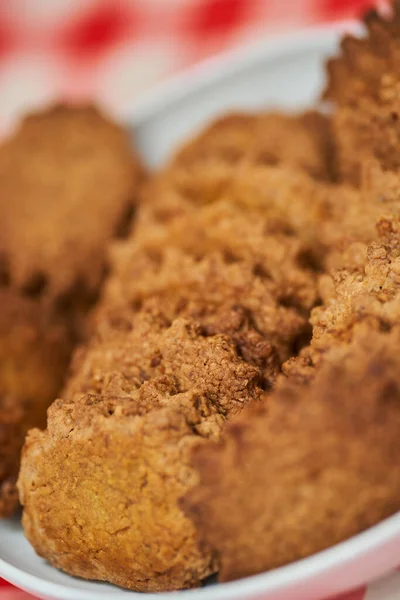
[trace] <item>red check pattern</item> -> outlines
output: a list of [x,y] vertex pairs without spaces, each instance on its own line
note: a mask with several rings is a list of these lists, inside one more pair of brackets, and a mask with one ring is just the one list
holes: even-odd
[[318,22],[346,18],[356,15],[373,0],[65,0],[2,0],[0,6],[0,133],[8,129],[26,110],[63,97],[82,98],[90,97],[100,101],[115,113],[122,115],[137,94],[173,73],[215,53],[277,31],[286,30]]
[[[0,5],[0,132],[4,132],[27,110],[60,98],[93,98],[101,102],[114,112],[122,115],[137,94],[173,73],[215,53],[277,31],[287,30],[324,21],[356,17],[372,0],[117,0],[37,0],[30,2],[23,0],[4,1]],[[339,600],[364,600],[367,594],[369,600],[380,600],[400,596],[400,575],[396,575],[397,581],[390,577],[385,585],[365,587],[342,596]],[[29,600],[32,596],[15,588],[0,579],[0,600]]]

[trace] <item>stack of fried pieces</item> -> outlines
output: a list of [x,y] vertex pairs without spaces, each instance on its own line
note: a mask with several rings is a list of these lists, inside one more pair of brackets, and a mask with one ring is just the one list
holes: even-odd
[[18,504],[16,484],[19,466],[19,456],[27,429],[45,425],[47,407],[59,392],[74,345],[84,337],[88,328],[88,314],[97,296],[107,268],[107,244],[115,237],[123,236],[128,229],[143,173],[139,160],[131,148],[128,135],[93,108],[56,106],[52,109],[26,118],[16,133],[0,147],[0,475],[0,517],[10,515]]
[[[128,238],[113,244],[110,274],[90,322],[92,334],[75,352],[62,393],[49,410],[46,431],[31,430],[26,441],[18,485],[26,535],[39,555],[70,574],[110,582],[142,592],[193,587],[218,570],[223,581],[267,570],[319,551],[372,525],[400,509],[400,473],[396,466],[400,450],[400,151],[399,48],[400,14],[385,19],[372,12],[366,18],[368,34],[364,39],[344,38],[340,57],[330,61],[326,96],[333,104],[332,119],[313,112],[294,117],[277,114],[235,115],[218,121],[178,153],[164,169],[145,184],[134,226]],[[18,300],[32,307],[32,328],[43,326],[33,310],[43,304],[63,313],[61,324],[74,338],[94,289],[98,289],[102,264],[89,240],[110,239],[114,232],[121,206],[114,199],[132,198],[132,178],[116,193],[123,174],[109,173],[113,147],[99,157],[76,148],[65,132],[58,132],[51,144],[62,146],[76,167],[64,188],[53,172],[57,165],[33,155],[32,170],[40,167],[50,201],[42,211],[49,211],[62,194],[51,233],[45,218],[33,231],[28,183],[18,232],[9,227],[3,240],[5,294],[18,294]],[[41,356],[40,332],[22,338],[8,332],[12,316],[3,320],[8,343],[24,343],[13,354],[27,365],[26,380],[14,379],[12,368],[2,359],[0,376],[36,399]],[[45,323],[44,353],[63,368],[70,346],[63,344],[61,358],[57,359],[58,330]],[[81,207],[72,217],[63,205],[76,177],[80,182],[73,201]],[[23,405],[10,396],[11,409],[1,412],[18,422]],[[20,264],[17,255],[22,236],[29,251]],[[61,241],[69,249],[66,265],[58,261]],[[26,142],[34,139],[36,123],[26,123]],[[0,167],[5,172],[13,155],[8,147]],[[91,199],[104,207],[90,219]],[[60,382],[56,381],[48,385],[45,402]],[[93,143],[94,148],[109,134],[103,131]],[[49,240],[39,246],[33,235]]]

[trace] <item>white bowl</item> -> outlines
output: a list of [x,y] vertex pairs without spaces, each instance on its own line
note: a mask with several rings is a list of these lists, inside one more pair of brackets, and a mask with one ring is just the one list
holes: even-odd
[[[299,109],[309,106],[317,98],[324,81],[323,63],[326,56],[334,52],[341,32],[345,29],[354,29],[354,25],[348,23],[325,27],[321,27],[265,41],[221,58],[211,60],[155,90],[137,102],[125,120],[135,128],[138,143],[149,164],[157,165],[166,158],[174,147],[208,120],[225,111],[271,107]],[[257,576],[226,584],[218,584],[195,590],[168,594],[146,595],[157,600],[175,597],[192,600],[317,600],[368,583],[395,568],[400,562],[400,512],[380,524],[357,536],[328,550],[293,564]],[[25,539],[18,519],[0,522],[0,576],[26,591],[46,600],[118,600],[124,598],[143,598],[143,594],[129,592],[110,585],[90,582],[68,576],[56,570],[38,557]]]

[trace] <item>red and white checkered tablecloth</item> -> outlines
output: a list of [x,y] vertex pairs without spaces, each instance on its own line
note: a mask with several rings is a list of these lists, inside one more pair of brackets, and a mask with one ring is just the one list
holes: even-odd
[[[170,75],[220,51],[275,32],[288,30],[311,24],[357,16],[364,8],[370,6],[370,0],[35,0],[0,0],[0,133],[4,133],[25,111],[60,98],[94,98],[121,116],[137,94]],[[396,573],[383,581],[347,594],[340,600],[381,600],[400,597],[400,573]],[[0,600],[29,600],[32,596],[13,587],[0,579]]]
[[291,29],[308,24],[358,15],[372,0],[0,0],[0,132],[5,130],[22,112],[59,97],[91,97],[99,100],[112,110],[123,115],[124,110],[138,93],[171,74],[217,52],[273,32]]
[[36,600],[35,597],[12,586],[3,580],[0,579],[0,600]]

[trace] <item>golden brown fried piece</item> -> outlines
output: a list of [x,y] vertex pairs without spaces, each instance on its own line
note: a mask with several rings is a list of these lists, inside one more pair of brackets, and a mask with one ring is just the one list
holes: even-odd
[[398,375],[400,367],[400,338],[398,332],[390,334],[371,333],[345,349],[334,350],[310,387],[294,386],[286,382],[259,407],[244,413],[227,426],[223,442],[195,449],[194,461],[200,476],[200,483],[186,495],[183,505],[185,511],[192,519],[205,543],[215,549],[221,566],[220,579],[226,581],[272,569],[318,552],[364,530],[400,509],[400,472],[395,467],[400,449],[400,384]]
[[104,270],[104,246],[119,228],[125,229],[136,198],[138,181],[143,172],[130,146],[129,136],[119,127],[106,119],[92,107],[72,108],[58,106],[45,112],[27,117],[16,134],[0,147],[0,171],[1,185],[0,220],[1,225],[0,248],[2,268],[13,287],[30,296],[65,297],[79,293],[84,302],[96,292]]
[[192,319],[201,325],[207,334],[225,333],[231,336],[244,358],[262,369],[267,387],[273,382],[283,362],[293,354],[299,342],[309,330],[307,311],[316,303],[316,274],[303,263],[301,242],[288,235],[267,235],[265,229],[265,221],[257,214],[236,208],[229,203],[221,203],[199,208],[196,214],[185,215],[164,226],[153,227],[120,245],[114,261],[114,272],[106,286],[102,308],[117,314],[126,305],[138,310],[150,308],[160,310],[170,321],[179,316]]
[[200,549],[196,530],[178,507],[178,498],[196,482],[189,460],[190,448],[208,438],[218,439],[225,418],[240,411],[242,406],[260,396],[259,371],[241,360],[228,336],[204,336],[197,327],[180,318],[170,324],[157,315],[144,313],[134,316],[128,311],[113,320],[104,320],[89,345],[75,356],[72,375],[64,394],[65,400],[56,401],[49,410],[48,428],[45,432],[31,431],[24,450],[19,485],[22,502],[25,506],[23,519],[26,535],[38,553],[56,566],[74,575],[108,581],[134,590],[155,591],[192,587],[216,569],[213,552],[205,547]]
[[255,113],[238,113],[222,117],[216,120],[193,140],[188,143],[178,152],[169,165],[169,170],[190,168],[201,163],[208,166],[217,160],[233,166],[245,158],[257,164],[272,164],[281,163],[303,169],[315,178],[322,179],[332,179],[332,141],[330,119],[314,110],[305,113],[292,115],[277,112]]
[[388,17],[383,17],[374,11],[370,11],[365,18],[367,33],[365,37],[359,38],[349,35],[344,38],[341,45],[341,55],[329,61],[327,66],[328,80],[325,98],[334,103],[333,127],[336,157],[340,176],[354,183],[359,182],[366,164],[376,160],[384,170],[398,171],[400,167],[400,121],[399,80],[398,76],[400,65],[399,43],[400,35],[400,3],[394,2],[392,6],[394,12]]
[[[179,315],[195,319],[210,330],[231,334],[245,358],[263,369],[266,384],[273,382],[286,355],[295,355],[306,339],[308,312],[317,299],[315,284],[318,271],[345,266],[350,269],[349,260],[365,260],[361,248],[376,238],[376,221],[383,214],[398,215],[400,205],[395,183],[389,187],[381,171],[375,168],[366,171],[361,189],[315,181],[306,173],[284,166],[258,165],[245,161],[234,166],[216,162],[207,172],[199,162],[188,171],[176,169],[157,178],[147,187],[146,200],[139,215],[135,242],[126,245],[115,268],[118,274],[107,289],[110,305],[128,301],[140,307],[161,304],[169,320]],[[296,366],[297,376],[305,376],[314,361],[305,356],[286,367],[286,372]]]
[[44,426],[47,406],[61,384],[67,364],[72,343],[71,333],[65,323],[47,311],[43,311],[41,305],[27,298],[20,297],[8,291],[0,291],[1,316],[0,321],[0,500],[0,516],[7,516],[14,511],[18,501],[15,483],[19,468],[20,454],[26,431],[31,425]]
[[[280,234],[295,237],[301,245],[304,262],[314,269],[321,270],[334,266],[342,251],[352,241],[372,242],[376,237],[376,221],[383,215],[399,214],[400,199],[394,174],[383,173],[380,168],[371,165],[365,172],[361,189],[355,189],[347,185],[335,185],[314,180],[306,173],[284,165],[273,166],[259,165],[246,161],[234,166],[215,161],[207,170],[202,164],[197,164],[189,171],[176,169],[158,176],[151,181],[144,191],[145,201],[138,216],[136,233],[139,237],[144,230],[146,236],[150,228],[156,224],[166,225],[185,215],[196,216],[201,208],[222,204],[231,206],[232,212],[241,212],[246,220],[246,213],[250,213],[263,223],[265,236]],[[235,234],[240,245],[241,234],[238,230]]]
[[[19,483],[27,536],[39,554],[73,575],[110,581],[132,589],[151,592],[192,586],[216,569],[215,554],[209,546],[200,546],[198,534],[178,506],[178,499],[196,484],[196,475],[190,464],[190,450],[208,439],[218,440],[224,422],[271,387],[284,361],[306,341],[308,313],[318,300],[316,284],[319,273],[331,260],[339,260],[336,248],[355,240],[361,245],[375,239],[375,222],[383,210],[375,201],[373,172],[363,190],[328,183],[329,123],[318,115],[296,118],[260,115],[256,117],[236,117],[218,123],[179,154],[166,169],[147,186],[134,235],[116,248],[112,273],[96,313],[95,333],[90,342],[76,353],[62,398],[51,407],[46,432],[33,431],[27,440]],[[397,200],[391,196],[384,210],[393,213]],[[360,269],[353,252],[353,271]]]
[[[76,354],[64,393],[65,403],[52,406],[47,434],[31,434],[19,483],[25,508],[24,522],[28,536],[39,553],[68,572],[92,578],[106,579],[133,589],[158,590],[192,586],[215,568],[211,555],[198,549],[197,536],[177,507],[177,500],[193,483],[188,461],[189,449],[200,437],[218,437],[224,419],[261,394],[261,389],[270,386],[283,363],[307,330],[307,312],[316,300],[316,274],[304,262],[302,242],[276,226],[276,218],[262,217],[263,205],[256,200],[254,207],[222,197],[209,204],[204,197],[205,181],[197,204],[183,199],[183,208],[170,218],[153,219],[151,213],[145,227],[140,215],[135,235],[116,249],[112,273],[96,315],[97,333],[88,346]],[[103,471],[76,481],[76,464],[89,464],[95,454],[105,457],[104,426],[97,418],[95,427],[82,418],[95,394],[97,410],[111,400],[121,405],[107,422],[115,437],[115,448],[97,467]],[[65,451],[70,458],[64,467],[61,502],[56,501],[58,517],[49,527],[42,518],[43,495],[37,488],[37,481],[52,480]],[[106,514],[81,500],[96,492],[104,506],[122,503],[111,499],[105,482],[112,469],[114,486],[127,498],[122,504],[127,508]],[[66,420],[65,413],[74,405],[73,428],[78,438],[89,435],[92,443],[75,447],[74,435],[65,443],[63,430],[54,429],[55,420]],[[78,503],[84,507],[76,534],[72,537],[66,559],[63,548],[53,545],[69,527]],[[165,193],[174,193],[174,175],[160,176]],[[128,520],[134,525],[118,534],[118,541],[97,531],[119,531]],[[187,339],[188,326],[175,318],[184,316],[198,324],[190,329],[193,341]],[[163,480],[158,474],[161,462],[169,476]],[[129,459],[124,463],[117,455],[118,447]],[[30,486],[32,468],[35,472],[35,489]],[[157,203],[158,197],[148,194],[146,201]],[[129,421],[122,427],[114,415]],[[121,427],[132,437],[126,442]],[[230,349],[221,354],[220,342]],[[137,485],[133,482],[137,471],[141,479]],[[54,448],[54,456],[49,457],[49,444]],[[101,561],[97,551],[104,546]],[[199,163],[199,183],[203,168]],[[48,509],[55,504],[53,494]],[[160,518],[165,525],[158,530]]]
[[[231,203],[236,207],[263,215],[269,233],[282,232],[296,233],[302,231],[315,237],[315,223],[327,217],[330,204],[329,197],[336,188],[330,185],[316,181],[306,173],[298,169],[284,165],[273,166],[256,164],[251,161],[244,160],[238,164],[231,164],[215,158],[209,163],[198,162],[187,167],[178,167],[161,173],[150,181],[143,193],[146,201],[143,203],[137,229],[140,233],[140,223],[166,223],[183,214],[194,214],[203,206],[214,204],[222,201]],[[354,194],[354,191],[346,188],[345,193]]]
[[354,244],[347,250],[351,258],[350,268],[343,268],[321,276],[320,286],[322,305],[317,307],[312,311],[310,321],[313,328],[313,335],[310,346],[304,349],[299,357],[289,360],[283,368],[286,374],[301,380],[313,377],[315,373],[315,367],[319,366],[327,351],[334,346],[348,344],[359,331],[389,331],[400,322],[400,224],[399,219],[382,218],[377,225],[379,240],[369,245]]
[[[263,200],[252,207],[219,194],[209,203],[203,162],[193,159],[193,170],[198,188],[198,198],[179,189],[180,172],[185,175],[187,166],[168,168],[148,189],[134,236],[116,249],[112,273],[96,315],[96,330],[93,339],[75,355],[63,397],[50,408],[48,431],[31,433],[26,446],[19,484],[23,504],[25,531],[39,554],[70,573],[96,579],[104,579],[132,589],[154,591],[193,586],[216,568],[212,552],[199,548],[197,534],[177,505],[178,498],[195,483],[189,463],[189,449],[204,438],[218,439],[224,420],[261,395],[263,389],[270,387],[285,360],[308,331],[307,314],[316,301],[316,274],[307,262],[307,247],[287,230],[286,223],[278,228],[275,213],[284,214],[290,195],[263,217]],[[233,164],[221,157],[228,180],[236,173]],[[177,208],[157,195],[157,189],[178,199]],[[57,542],[68,533],[68,548]],[[285,174],[278,171],[277,180],[285,181]],[[307,186],[313,179],[305,174]],[[76,477],[78,464],[82,476]]]
[[0,332],[0,517],[10,514],[16,505],[15,481],[18,473],[19,455],[25,434],[30,427],[44,425],[46,408],[60,390],[73,346],[81,335],[86,312],[93,303],[104,275],[107,243],[127,225],[141,177],[141,168],[131,149],[128,137],[120,128],[108,121],[92,108],[70,108],[59,106],[43,113],[28,117],[14,136],[0,146]]
[[[297,169],[281,165],[277,166],[257,165],[250,161],[245,160],[237,164],[230,164],[225,161],[213,158],[208,164],[200,161],[188,167],[175,168],[157,175],[144,188],[144,197],[136,228],[138,234],[154,223],[165,224],[184,214],[196,215],[200,208],[220,202],[229,202],[234,206],[263,216],[268,232],[296,233],[297,229],[315,237],[315,221],[323,219],[327,213],[329,202],[327,198],[331,188],[313,180],[310,176]],[[304,211],[306,204],[310,210]]]
[[[300,115],[287,115],[275,112],[248,114],[243,113],[230,115],[217,120],[195,139],[183,146],[162,172],[144,190],[145,201],[141,204],[146,207],[141,213],[138,228],[145,227],[155,220],[162,221],[172,218],[184,211],[197,210],[198,206],[214,202],[236,185],[236,176],[238,167],[246,180],[242,167],[243,163],[255,168],[255,173],[264,167],[279,164],[284,165],[288,172],[289,181],[292,182],[291,170],[305,173],[311,181],[315,178],[328,181],[332,179],[332,140],[330,120],[314,110]],[[286,184],[285,188],[296,186],[295,182]],[[280,176],[284,180],[285,172]]]

